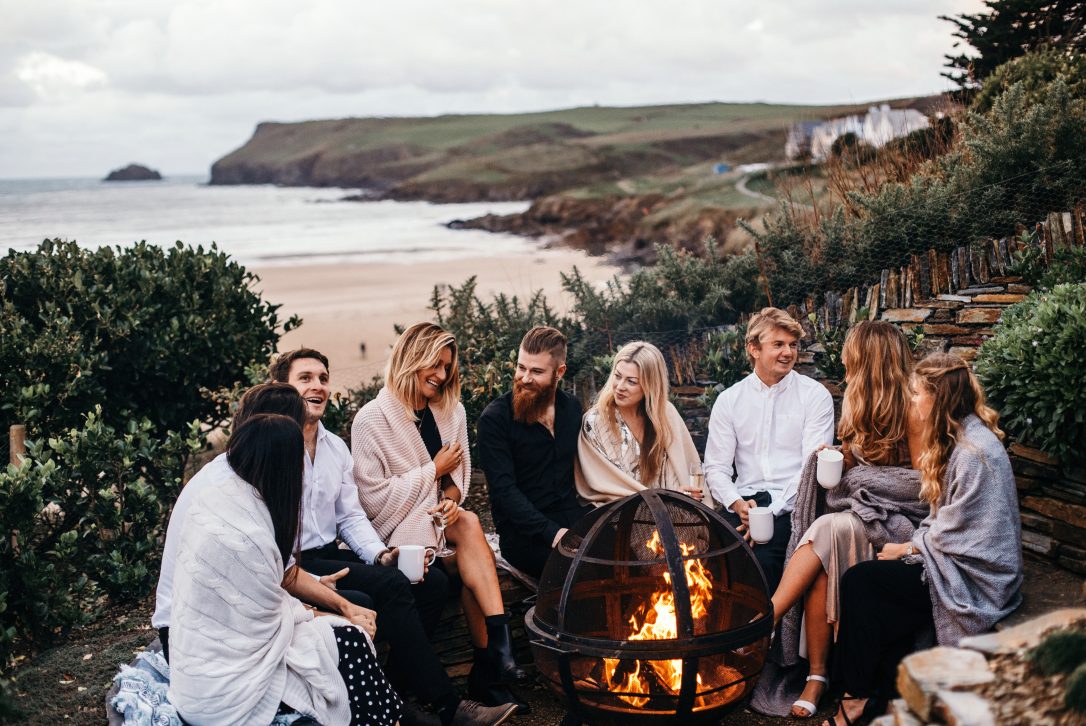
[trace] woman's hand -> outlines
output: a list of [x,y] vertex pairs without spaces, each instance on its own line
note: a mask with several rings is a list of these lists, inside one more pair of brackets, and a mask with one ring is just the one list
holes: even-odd
[[699,488],[692,487],[682,488],[683,493],[684,493],[698,501],[703,501],[703,491]]
[[349,568],[343,568],[343,569],[333,574],[322,576],[318,579],[320,583],[333,590],[337,590],[337,581],[349,573]]
[[373,639],[376,632],[376,612],[349,602],[343,609],[342,616],[349,620],[352,624],[363,630]]
[[879,560],[893,560],[900,559],[905,556],[911,551],[912,547],[911,543],[888,543],[878,552],[877,556]]
[[454,442],[442,447],[434,458],[435,468],[435,475],[438,480],[442,477],[454,471],[459,468],[463,457],[463,453],[461,445],[457,442]]
[[429,510],[429,514],[433,517],[439,515],[445,518],[446,527],[451,526],[460,517],[460,507],[456,501],[448,498],[443,498],[435,508]]

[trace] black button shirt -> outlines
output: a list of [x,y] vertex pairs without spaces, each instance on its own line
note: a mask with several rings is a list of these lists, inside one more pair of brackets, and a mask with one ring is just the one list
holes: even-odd
[[513,420],[512,392],[507,393],[489,404],[479,419],[477,444],[480,465],[486,475],[494,520],[499,535],[534,540],[550,546],[559,529],[570,526],[584,512],[577,500],[574,479],[574,464],[583,409],[578,399],[559,390],[555,402],[554,436],[542,423],[527,425]]

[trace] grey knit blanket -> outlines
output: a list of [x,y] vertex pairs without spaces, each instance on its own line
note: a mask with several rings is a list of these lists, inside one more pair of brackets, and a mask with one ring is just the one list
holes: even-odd
[[[813,453],[807,460],[800,479],[791,520],[791,535],[786,551],[786,564],[817,517],[819,498],[825,497],[824,513],[851,511],[861,520],[866,536],[874,547],[879,548],[888,542],[909,542],[918,524],[929,514],[929,505],[919,500],[919,472],[908,468],[899,467],[859,465],[847,470],[837,488],[824,490],[816,480],[817,454]],[[786,716],[804,684],[806,666],[792,668],[800,662],[799,648],[803,609],[802,600],[784,616],[769,656],[773,666],[764,671],[752,698],[751,708],[766,715]]]

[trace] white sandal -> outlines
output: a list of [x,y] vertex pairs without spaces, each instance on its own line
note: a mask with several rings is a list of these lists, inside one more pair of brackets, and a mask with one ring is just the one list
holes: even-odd
[[[793,709],[797,707],[806,710],[808,713],[804,716],[795,716],[795,714],[791,714],[793,718],[810,718],[814,716],[818,709],[817,704],[801,699],[797,699],[792,705]],[[822,675],[812,674],[807,676],[806,681],[817,681],[823,683],[825,687],[819,697],[819,701],[828,688],[829,683],[828,678]]]

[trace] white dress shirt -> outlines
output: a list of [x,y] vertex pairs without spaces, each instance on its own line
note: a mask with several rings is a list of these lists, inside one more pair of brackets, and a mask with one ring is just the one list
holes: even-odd
[[173,582],[179,544],[181,524],[189,507],[199,498],[201,490],[233,478],[235,474],[227,461],[226,453],[222,453],[206,464],[183,487],[175,503],[169,520],[161,562],[160,574],[156,590],[156,608],[151,620],[153,628],[169,627],[172,610]]
[[353,460],[346,444],[337,436],[326,430],[322,423],[318,423],[317,443],[313,459],[306,451],[299,550],[304,551],[321,547],[334,541],[337,534],[362,561],[371,564],[386,547],[373,527],[361,506],[353,472]]
[[[768,387],[755,372],[721,393],[715,403],[711,414],[704,463],[706,481],[714,499],[728,508],[739,498],[748,499],[758,492],[766,490],[772,497],[771,510],[775,516],[791,511],[806,458],[822,444],[833,444],[834,412],[832,397],[823,385],[791,370],[779,383]],[[737,476],[732,480],[733,462]]]

